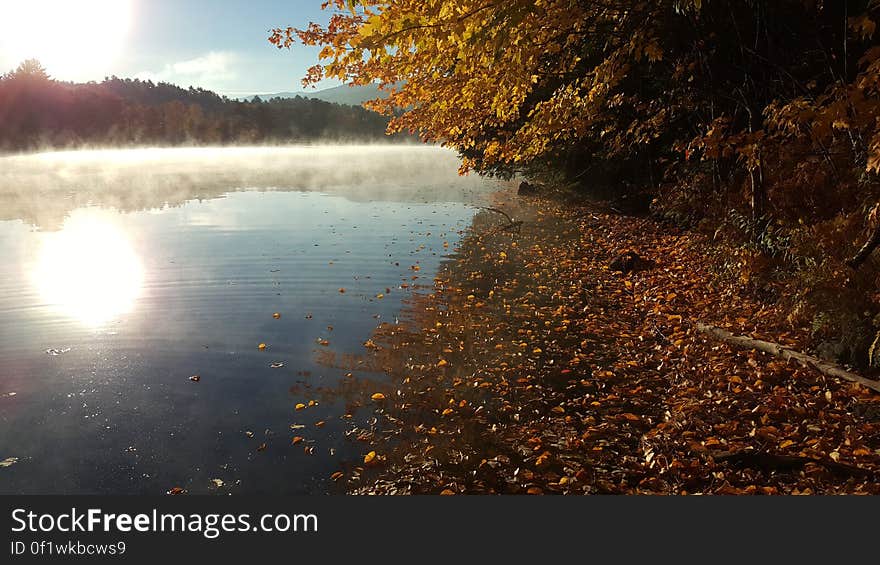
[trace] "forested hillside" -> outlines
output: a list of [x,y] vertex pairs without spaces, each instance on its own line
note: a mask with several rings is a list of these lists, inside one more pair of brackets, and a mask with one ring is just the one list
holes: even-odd
[[12,72],[0,77],[0,150],[14,151],[45,147],[73,147],[84,145],[271,143],[319,140],[354,141],[385,140],[386,117],[359,107],[341,105],[300,97],[285,99],[235,101],[200,88],[185,89],[171,84],[112,77],[98,83],[75,84],[52,80],[37,61],[26,61]]

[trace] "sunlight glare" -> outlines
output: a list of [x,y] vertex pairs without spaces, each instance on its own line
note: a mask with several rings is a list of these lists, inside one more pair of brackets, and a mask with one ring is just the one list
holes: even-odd
[[106,73],[122,47],[131,22],[132,0],[0,0],[0,61],[10,67],[1,71],[11,70],[22,61],[29,58],[38,58],[52,77],[63,80],[99,80]]
[[127,240],[122,230],[109,219],[108,214],[90,210],[69,217],[60,231],[46,234],[33,275],[35,285],[45,302],[62,313],[90,326],[98,326],[131,311],[141,290],[143,279],[141,262]]

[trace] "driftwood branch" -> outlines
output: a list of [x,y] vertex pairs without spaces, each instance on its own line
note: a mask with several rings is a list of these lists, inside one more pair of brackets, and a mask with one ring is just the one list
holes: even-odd
[[868,215],[868,223],[874,225],[872,233],[864,244],[854,256],[846,261],[846,265],[856,270],[871,254],[880,244],[880,222],[878,222],[878,212],[880,212],[880,202],[871,209]]
[[871,254],[880,243],[880,226],[878,226],[872,233],[866,242],[854,256],[846,261],[846,264],[853,269],[857,269]]
[[523,222],[519,220],[515,220],[509,215],[505,212],[499,209],[491,207],[485,207],[481,206],[480,208],[485,210],[499,214],[504,216],[507,220],[508,224],[500,227],[499,229],[503,231],[512,230],[518,230],[522,226]]
[[880,392],[880,382],[866,378],[846,370],[834,364],[786,347],[776,343],[750,338],[746,336],[737,336],[723,329],[707,324],[697,323],[695,326],[698,331],[712,336],[727,343],[743,348],[759,350],[784,359],[788,361],[794,360],[806,367],[810,367],[820,372],[824,375],[858,383],[876,392]]
[[502,215],[507,219],[510,224],[514,224],[514,221],[511,216],[510,216],[505,212],[497,208],[489,207],[485,207],[483,206],[479,208]]

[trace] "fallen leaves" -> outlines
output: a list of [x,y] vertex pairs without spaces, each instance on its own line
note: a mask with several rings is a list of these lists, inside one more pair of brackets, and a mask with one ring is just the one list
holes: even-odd
[[[364,345],[391,372],[397,390],[394,402],[376,406],[377,430],[360,428],[352,437],[387,455],[389,464],[347,479],[354,492],[511,492],[535,494],[562,493],[740,493],[879,492],[869,482],[836,477],[825,468],[807,466],[803,474],[713,460],[713,454],[767,448],[792,455],[845,463],[854,458],[867,469],[880,467],[880,424],[852,413],[873,414],[864,391],[761,356],[744,354],[702,339],[691,331],[687,321],[697,319],[784,335],[791,346],[806,337],[789,329],[775,304],[764,304],[719,277],[715,261],[698,235],[678,233],[649,221],[592,211],[588,214],[543,202],[519,235],[480,229],[466,236],[455,259],[437,279],[432,293],[413,296],[412,324],[384,324]],[[658,263],[656,268],[623,275],[609,271],[607,262],[622,250],[635,248]]]

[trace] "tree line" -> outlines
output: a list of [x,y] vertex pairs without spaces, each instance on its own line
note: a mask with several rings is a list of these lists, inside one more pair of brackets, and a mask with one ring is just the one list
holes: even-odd
[[48,147],[75,147],[83,145],[97,145],[277,143],[320,140],[363,141],[386,139],[387,118],[363,108],[333,104],[305,97],[262,99],[255,97],[249,101],[233,100],[201,88],[185,88],[166,83],[112,77],[101,81],[81,84],[52,80],[37,60],[28,60],[0,78],[0,150],[17,151]]

